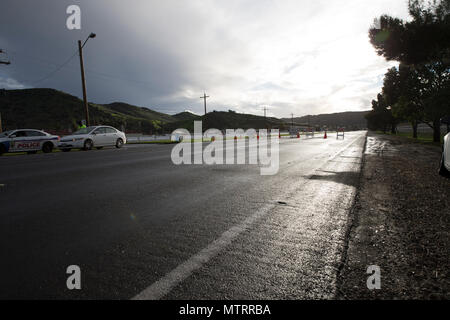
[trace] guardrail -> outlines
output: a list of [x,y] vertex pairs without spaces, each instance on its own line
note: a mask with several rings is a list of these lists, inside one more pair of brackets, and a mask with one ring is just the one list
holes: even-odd
[[169,140],[171,139],[171,135],[160,135],[140,136],[128,136],[127,134],[127,141],[131,143],[147,142],[160,141]]
[[[176,137],[169,134],[165,135],[141,135],[131,136],[127,135],[127,141],[130,143],[141,143],[163,141],[168,141],[172,140],[177,141]],[[280,138],[298,138],[305,137],[309,138],[322,137],[324,132],[320,131],[310,132],[304,132],[300,131],[299,134],[292,135],[287,131],[285,132],[280,132],[279,134],[275,133],[269,133],[268,136],[275,136],[279,135]],[[236,137],[233,135],[227,135],[224,137],[227,141],[229,139],[233,139]],[[206,136],[204,137],[205,141],[209,141],[214,135]],[[235,138],[242,139],[246,137],[243,135],[239,135]],[[336,131],[327,131],[331,133]]]

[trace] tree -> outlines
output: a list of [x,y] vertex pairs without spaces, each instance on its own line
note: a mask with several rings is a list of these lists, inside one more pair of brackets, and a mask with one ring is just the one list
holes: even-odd
[[417,133],[418,123],[423,121],[424,117],[422,100],[423,88],[418,72],[413,68],[400,64],[399,68],[394,67],[388,70],[384,78],[383,95],[385,98],[387,105],[391,108],[393,116],[398,119],[406,120],[411,123],[413,131],[413,137],[417,139]]
[[418,0],[409,0],[409,13],[413,20],[407,22],[387,15],[383,15],[375,20],[373,27],[369,31],[369,37],[378,54],[390,61],[398,61],[410,65],[415,65],[438,60],[446,60],[447,62],[450,57],[450,0],[434,0],[430,1]]
[[158,120],[151,120],[152,128],[152,133],[153,131],[157,132],[157,133],[161,131],[162,127],[162,122]]
[[398,119],[393,116],[391,109],[387,106],[386,101],[382,94],[378,94],[377,99],[372,101],[372,111],[367,114],[366,117],[368,124],[369,129],[374,130],[381,130],[385,133],[390,129],[392,133],[396,133],[396,127],[398,123]]
[[[406,80],[399,77],[400,81],[407,81],[395,90],[406,90],[405,94],[397,96],[399,104],[394,109],[413,121],[417,118],[423,116],[423,120],[433,128],[434,141],[440,141],[440,118],[450,113],[450,108],[448,100],[450,75],[450,0],[435,0],[431,1],[417,0],[409,0],[409,12],[412,19],[406,22],[400,19],[384,15],[377,19],[374,25],[369,31],[370,40],[379,55],[383,56],[389,61],[393,60],[399,62],[405,67],[409,68]],[[420,90],[411,95],[414,91],[417,84]],[[417,79],[409,79],[412,74]]]
[[435,61],[437,62],[423,64],[417,68],[420,79],[423,85],[422,98],[422,102],[424,106],[424,122],[428,124],[433,130],[434,142],[440,142],[440,125],[441,127],[440,119],[445,116],[450,114],[450,71],[449,66],[440,61]]

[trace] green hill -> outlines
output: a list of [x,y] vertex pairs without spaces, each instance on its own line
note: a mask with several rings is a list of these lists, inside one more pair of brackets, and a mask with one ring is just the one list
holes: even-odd
[[152,120],[158,120],[164,122],[172,122],[177,120],[176,118],[166,114],[154,111],[145,107],[139,107],[124,103],[118,102],[109,104],[101,105],[107,108],[113,112],[117,112],[131,117]]
[[[204,116],[199,116],[189,112],[182,112],[173,116],[155,111],[144,107],[140,107],[120,102],[106,104],[99,104],[89,103],[89,110],[91,125],[109,125],[131,132],[150,134],[163,132],[167,133],[179,128],[185,128],[192,131],[194,126],[194,120],[203,120],[203,130],[214,128],[221,130],[228,129],[266,129],[275,128],[285,130],[290,127],[291,119],[282,119],[237,113],[232,111],[224,112],[211,112]],[[78,98],[63,92],[52,89],[25,89],[23,90],[0,90],[0,110],[4,130],[19,128],[33,128],[42,129],[53,132],[65,132],[70,131],[77,127],[76,122],[85,118],[83,102]],[[296,125],[327,126],[331,128],[338,126],[343,126],[349,129],[358,129],[366,127],[366,121],[364,117],[367,112],[343,112],[345,113],[328,114],[313,116],[307,116],[293,119]]]
[[[44,129],[52,131],[68,131],[73,130],[76,126],[77,121],[85,118],[85,114],[83,102],[76,97],[53,89],[26,89],[24,90],[0,90],[0,109],[4,129],[25,128],[35,128]],[[147,108],[135,106],[123,103],[113,103],[104,105],[89,103],[89,110],[90,120],[92,125],[97,125],[101,124],[110,125],[120,129],[124,128],[127,132],[133,132],[154,133],[162,130],[162,126],[166,123],[175,121],[177,120],[169,115],[153,111]]]

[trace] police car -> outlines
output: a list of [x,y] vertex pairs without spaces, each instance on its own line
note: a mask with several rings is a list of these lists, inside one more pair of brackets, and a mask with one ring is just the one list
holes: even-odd
[[19,129],[15,130],[12,130],[0,133],[0,156],[4,153],[11,152],[26,152],[30,154],[36,153],[41,150],[45,153],[49,153],[52,152],[53,148],[57,147],[59,140],[59,136],[49,134],[43,131],[32,129]]
[[69,136],[62,137],[58,146],[62,151],[67,152],[74,148],[77,149],[90,150],[94,147],[100,149],[106,146],[115,146],[116,148],[120,148],[127,142],[125,133],[122,132],[112,127],[108,126],[89,126],[91,127],[83,128]]

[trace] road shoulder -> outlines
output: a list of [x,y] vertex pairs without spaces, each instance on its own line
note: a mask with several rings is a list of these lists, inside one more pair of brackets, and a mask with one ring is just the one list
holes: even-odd
[[[450,180],[437,175],[441,150],[437,147],[422,145],[403,138],[369,133],[360,183],[353,210],[348,239],[348,247],[338,279],[337,299],[448,299],[450,295],[449,253],[448,248],[450,244]],[[380,266],[381,272],[381,290],[371,290],[367,289],[367,268],[372,265]]]

